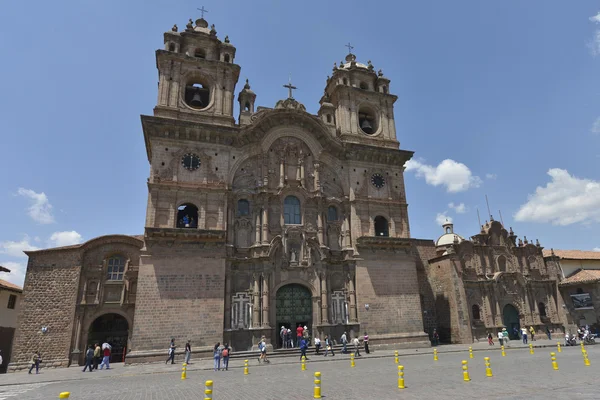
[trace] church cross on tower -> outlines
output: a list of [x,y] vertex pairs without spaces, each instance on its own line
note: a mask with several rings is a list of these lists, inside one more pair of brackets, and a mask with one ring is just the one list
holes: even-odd
[[204,16],[205,11],[207,14],[208,10],[205,10],[203,6],[202,7],[197,9],[197,10],[201,11],[201,18],[205,17]]
[[350,42],[346,45],[344,46],[347,47],[348,47],[350,55],[351,53],[352,55],[352,49],[355,47],[351,45]]
[[297,89],[297,87],[293,86],[291,82],[291,77],[290,75],[289,81],[287,85],[283,85],[283,87],[288,88],[288,97],[289,99],[293,99],[293,92],[291,92],[295,89]]

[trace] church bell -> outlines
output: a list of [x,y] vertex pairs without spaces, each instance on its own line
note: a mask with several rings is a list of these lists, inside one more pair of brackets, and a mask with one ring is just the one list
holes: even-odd
[[373,130],[372,126],[368,120],[368,119],[365,118],[361,123],[361,128],[365,133],[369,134],[373,133]]
[[204,105],[201,98],[199,91],[195,91],[193,95],[191,102],[190,100],[190,105],[194,107],[203,107]]

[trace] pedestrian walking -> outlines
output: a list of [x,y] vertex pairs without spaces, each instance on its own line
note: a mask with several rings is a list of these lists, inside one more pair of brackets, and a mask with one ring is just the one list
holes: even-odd
[[217,342],[214,347],[213,351],[214,367],[214,371],[216,371],[220,370],[220,366],[222,353],[222,348],[220,342]]
[[36,374],[39,374],[39,366],[41,362],[41,356],[39,351],[35,353],[34,353],[30,361],[31,365],[31,366],[28,373],[31,374],[34,367],[35,367],[36,371]]
[[190,340],[188,339],[185,346],[185,363],[188,364],[190,363],[191,353],[192,350],[191,349]]
[[493,336],[491,332],[489,333],[488,334],[488,344],[491,345],[489,346],[494,345],[493,338]]
[[365,331],[363,340],[365,351],[366,354],[370,354],[369,345],[369,337],[367,333]]
[[175,339],[173,338],[172,337],[171,342],[168,351],[168,357],[165,363],[168,364],[169,361],[171,361],[171,364],[174,364],[175,351],[176,351]]
[[314,340],[315,344],[315,354],[317,355],[321,354],[319,352],[321,347],[321,343],[320,338],[317,337],[316,336]]
[[101,348],[99,344],[100,343],[95,343],[94,348],[94,356],[93,363],[94,363],[93,367],[96,371],[98,368],[98,366],[101,361]]
[[281,340],[283,349],[284,348],[287,348],[287,342],[286,338],[287,330],[285,327],[286,326],[281,326],[280,335]]
[[228,344],[229,343],[225,343],[223,347],[224,347],[222,351],[222,364],[223,362],[222,370],[228,371],[228,364],[231,350]]
[[347,352],[347,345],[348,341],[346,332],[344,332],[341,337],[340,340],[343,346],[342,351],[343,354],[346,354]]
[[329,351],[332,354],[330,355],[335,356],[331,339],[330,339],[329,335],[326,335],[325,342],[325,349],[324,356],[326,357]]
[[535,341],[535,330],[533,326],[530,326],[529,331],[531,336],[531,340],[534,341]]
[[497,336],[498,336],[499,345],[502,346],[503,344],[503,337],[504,339],[503,332],[501,331],[499,331]]
[[306,353],[308,346],[307,340],[306,338],[302,338],[300,344],[300,350],[301,352],[300,359],[301,361],[303,356],[307,361],[308,359]]
[[296,329],[296,333],[297,339],[296,344],[297,342],[297,346],[300,346],[301,338],[302,340],[303,336],[304,329],[301,324],[298,324],[298,326]]
[[107,370],[110,369],[110,359],[112,346],[108,343],[106,342],[102,344],[103,357],[102,361],[100,365],[100,369],[101,371],[105,365]]
[[85,363],[84,368],[82,372],[85,372],[87,368],[88,370],[89,368],[89,372],[92,372],[94,368],[93,367],[94,353],[94,349],[92,345],[88,345],[88,348],[85,355]]
[[527,344],[528,343],[528,339],[527,328],[522,328],[521,331],[522,336],[522,340],[523,344]]
[[553,339],[551,337],[551,333],[548,326],[546,324],[545,328],[546,334],[548,338],[548,340],[549,340]]
[[438,346],[439,344],[439,334],[436,329],[433,330],[432,339],[432,345],[434,346]]
[[361,357],[361,355],[359,350],[360,344],[360,342],[357,336],[353,339],[353,343],[355,350],[354,355],[357,357]]

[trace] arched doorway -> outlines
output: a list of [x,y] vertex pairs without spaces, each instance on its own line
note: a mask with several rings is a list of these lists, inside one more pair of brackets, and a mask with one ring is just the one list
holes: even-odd
[[88,344],[92,344],[99,343],[101,346],[103,342],[108,342],[112,347],[110,362],[122,362],[126,351],[129,327],[127,321],[122,315],[112,313],[114,314],[105,314],[95,319],[93,323],[90,326],[88,334]]
[[509,334],[510,339],[519,340],[518,334],[515,336],[515,328],[519,333],[520,329],[520,322],[518,310],[511,304],[506,304],[503,310],[503,321]]
[[[292,336],[295,342],[296,333],[294,332],[298,325],[307,326],[310,333],[312,330],[312,295],[309,289],[299,284],[290,284],[282,287],[277,291],[276,298],[276,310],[277,332],[284,326],[292,330]],[[283,344],[279,343],[280,347]],[[280,343],[279,335],[278,340]]]

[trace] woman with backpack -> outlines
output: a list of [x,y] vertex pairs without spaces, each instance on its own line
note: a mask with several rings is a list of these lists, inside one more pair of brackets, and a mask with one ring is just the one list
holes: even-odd
[[221,353],[223,362],[223,370],[227,371],[228,369],[228,363],[230,355],[231,350],[227,342],[226,344],[225,342],[224,347]]

